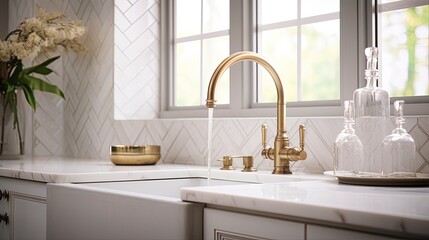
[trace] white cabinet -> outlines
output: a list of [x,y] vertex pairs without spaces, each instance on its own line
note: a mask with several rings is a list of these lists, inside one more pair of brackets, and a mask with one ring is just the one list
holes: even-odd
[[270,216],[260,216],[223,210],[219,210],[210,208],[204,208],[204,240],[216,240],[225,239],[236,240],[279,239],[284,240],[291,239],[296,240],[300,239],[313,240],[329,240],[336,239],[359,240],[361,239],[376,240],[400,239],[380,235],[362,232],[343,229],[339,225],[338,228],[311,224],[304,221],[297,222],[274,218]]
[[0,213],[4,217],[7,213],[8,219],[7,225],[3,220],[0,224],[0,239],[8,239],[19,240],[23,239],[42,240],[46,239],[46,183],[35,182],[10,178],[0,177],[0,191],[8,193],[8,199],[2,198],[0,201]]
[[305,224],[265,217],[227,211],[205,208],[204,211],[204,240],[237,239],[243,240],[268,239],[274,239],[285,240],[290,239],[294,240],[305,239]]

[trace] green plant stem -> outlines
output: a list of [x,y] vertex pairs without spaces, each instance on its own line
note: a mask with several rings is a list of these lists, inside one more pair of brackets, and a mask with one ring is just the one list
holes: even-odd
[[19,145],[20,155],[23,155],[24,153],[24,143],[22,139],[22,135],[21,132],[18,118],[16,119],[17,125],[17,129],[19,141]]
[[14,120],[17,128],[19,144],[20,155],[22,155],[24,152],[24,147],[23,149],[24,141],[23,143],[22,138],[19,121],[18,108],[18,97],[16,92],[15,91],[13,98],[14,98],[15,106],[16,107],[14,111]]

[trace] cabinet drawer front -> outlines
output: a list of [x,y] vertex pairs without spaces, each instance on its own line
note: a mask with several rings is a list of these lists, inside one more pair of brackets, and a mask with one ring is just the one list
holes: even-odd
[[307,240],[326,240],[337,239],[358,240],[362,239],[371,240],[392,240],[398,238],[392,238],[384,236],[376,235],[360,232],[334,228],[318,226],[309,224],[307,227]]
[[274,239],[285,240],[289,239],[296,240],[305,238],[305,225],[303,224],[282,220],[253,215],[220,210],[205,208],[204,213],[204,240],[225,239],[249,240],[262,239]]

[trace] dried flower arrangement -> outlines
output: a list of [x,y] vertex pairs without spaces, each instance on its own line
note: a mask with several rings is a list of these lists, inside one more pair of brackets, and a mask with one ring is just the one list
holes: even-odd
[[86,28],[77,21],[71,20],[64,15],[59,13],[48,13],[43,10],[41,10],[38,16],[26,19],[21,23],[17,29],[9,33],[3,42],[0,39],[0,101],[1,105],[0,114],[1,117],[0,156],[3,151],[4,136],[7,111],[9,108],[13,116],[13,126],[17,131],[20,143],[20,154],[23,154],[23,141],[20,130],[18,112],[17,91],[22,90],[27,102],[33,110],[36,110],[36,101],[33,90],[53,93],[65,99],[64,93],[57,86],[39,78],[38,75],[48,75],[54,71],[47,66],[57,60],[60,56],[50,58],[40,64],[30,67],[24,68],[23,60],[32,60],[42,53],[56,50],[60,47],[66,50],[81,52],[87,51],[81,42],[82,37],[86,34]]

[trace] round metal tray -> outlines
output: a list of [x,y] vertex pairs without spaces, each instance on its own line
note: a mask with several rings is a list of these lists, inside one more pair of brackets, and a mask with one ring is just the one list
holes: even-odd
[[350,174],[334,174],[333,171],[328,171],[324,174],[333,176],[337,178],[339,183],[346,184],[356,185],[375,186],[400,186],[404,187],[423,186],[429,186],[429,174],[421,173],[417,173],[415,177],[402,177],[404,178],[396,177],[388,177],[372,176],[374,177],[357,176]]

